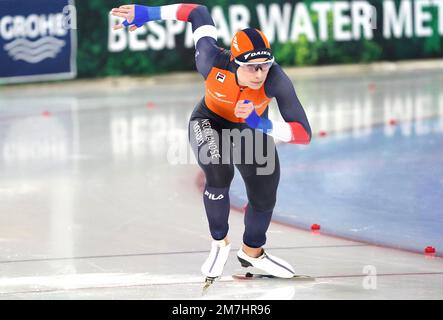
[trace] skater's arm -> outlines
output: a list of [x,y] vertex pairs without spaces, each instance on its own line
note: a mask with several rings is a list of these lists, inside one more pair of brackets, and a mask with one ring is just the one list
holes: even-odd
[[274,121],[257,115],[254,108],[245,121],[250,127],[258,129],[282,141],[295,144],[309,144],[311,139],[311,129],[304,110],[296,94],[295,90],[291,81],[278,64],[274,64],[269,73],[265,85],[265,92],[268,97],[275,97],[277,101],[279,109],[284,121]]
[[165,20],[175,20],[189,22],[192,24],[194,42],[196,49],[196,63],[197,69],[203,76],[206,79],[212,67],[215,58],[223,49],[217,46],[217,31],[213,20],[206,6],[198,4],[182,3],[160,6],[124,5],[118,8],[113,8],[110,14],[127,19],[122,23],[114,26],[114,29],[119,29],[125,27],[129,27],[129,31],[133,31],[150,21]]
[[311,139],[311,128],[305,112],[298,98],[292,82],[286,74],[278,64],[275,64],[270,71],[268,85],[265,89],[268,96],[276,98],[279,110],[285,122],[275,120],[273,129],[275,137],[287,142],[295,144],[309,144]]

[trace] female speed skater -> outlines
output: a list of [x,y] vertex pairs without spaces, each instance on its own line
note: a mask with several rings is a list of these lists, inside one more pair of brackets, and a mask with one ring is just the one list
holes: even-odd
[[[276,201],[276,196],[280,175],[279,159],[274,142],[274,138],[287,143],[300,144],[309,144],[311,139],[311,130],[308,120],[291,81],[275,60],[268,40],[261,30],[249,28],[236,32],[232,40],[230,50],[217,46],[217,31],[212,18],[206,6],[198,4],[179,3],[170,5],[158,6],[125,5],[112,9],[111,14],[126,19],[120,24],[115,25],[114,29],[128,28],[133,31],[150,21],[163,20],[177,20],[191,23],[196,52],[195,56],[196,68],[205,80],[205,95],[196,106],[189,121],[188,136],[190,144],[206,179],[203,195],[203,201],[212,238],[211,251],[201,268],[202,273],[208,278],[214,279],[221,276],[228,257],[231,245],[227,236],[229,227],[228,220],[230,209],[229,190],[234,174],[234,165],[239,170],[246,187],[248,202],[245,210],[243,244],[237,253],[237,257],[243,267],[252,266],[276,277],[289,278],[294,275],[294,269],[288,262],[267,253],[263,248],[266,242],[266,235]],[[280,113],[284,121],[273,121],[268,118],[268,105],[275,96]],[[260,148],[267,153],[267,162],[263,163],[263,157],[257,152]],[[265,170],[267,165],[273,170]]]

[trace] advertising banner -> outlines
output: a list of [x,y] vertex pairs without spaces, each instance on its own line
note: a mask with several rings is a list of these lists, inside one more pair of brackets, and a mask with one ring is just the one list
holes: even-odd
[[[443,0],[309,0],[287,1],[267,0],[259,1],[245,0],[234,2],[219,0],[213,1],[185,1],[199,3],[207,6],[216,26],[219,46],[229,48],[232,37],[237,30],[248,27],[254,27],[263,31],[270,41],[277,61],[281,66],[298,66],[380,62],[443,57]],[[91,5],[95,3],[94,9],[103,8],[102,14],[94,13],[93,34],[87,33],[94,38],[89,40],[92,47],[82,45],[81,54],[89,66],[81,69],[81,75],[92,75],[92,70],[104,75],[137,74],[146,74],[185,70],[195,70],[194,55],[194,47],[191,24],[179,21],[152,21],[132,32],[126,29],[112,30],[112,26],[118,22],[119,18],[109,15],[109,10],[124,4],[118,1],[108,0],[92,0],[80,3],[81,16],[93,13]],[[140,4],[156,6],[178,3],[181,1],[164,1],[140,2]],[[92,48],[104,60],[91,60]]]
[[71,79],[77,75],[76,57],[77,46],[76,29],[76,9],[72,0],[0,0],[0,83],[12,83],[47,80]]

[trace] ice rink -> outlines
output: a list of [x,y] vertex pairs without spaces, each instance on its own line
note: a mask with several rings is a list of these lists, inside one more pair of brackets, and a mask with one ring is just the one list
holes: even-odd
[[[310,120],[314,135],[310,147],[280,145],[282,181],[277,202],[276,221],[270,225],[266,250],[292,263],[298,273],[315,277],[315,281],[297,281],[279,280],[245,281],[233,280],[231,274],[243,272],[235,254],[241,244],[243,224],[241,180],[236,181],[230,218],[230,237],[233,248],[222,278],[211,287],[206,295],[202,296],[203,278],[199,270],[210,249],[210,238],[201,193],[203,177],[187,144],[187,122],[194,107],[204,94],[204,84],[198,74],[186,80],[163,77],[150,81],[72,83],[0,88],[0,299],[443,299],[442,223],[443,187],[441,139],[443,131],[443,73],[441,69],[418,71],[363,72],[346,74],[293,77],[295,88]],[[433,158],[426,158],[427,151],[411,143],[406,154],[418,162],[425,156],[425,179],[438,179],[427,191],[430,214],[409,220],[398,211],[413,208],[418,203],[411,200],[404,208],[406,196],[390,188],[391,175],[380,192],[392,199],[377,220],[383,226],[383,217],[388,215],[392,227],[379,231],[386,237],[397,228],[393,220],[404,226],[411,221],[428,221],[422,235],[396,238],[393,246],[364,235],[354,238],[344,231],[352,229],[352,212],[363,217],[380,212],[364,183],[352,200],[358,200],[352,210],[336,202],[314,203],[316,193],[330,200],[335,186],[345,194],[356,186],[343,184],[344,179],[332,161],[319,164],[306,156],[302,165],[293,164],[290,159],[315,149],[317,159],[334,153],[348,159],[358,157],[361,150],[345,147],[338,142],[350,136],[354,144],[366,144],[373,133],[382,137],[366,145],[365,150],[382,146],[378,154],[392,150],[392,144],[385,144],[387,137],[402,137],[394,145],[419,138],[434,142]],[[422,251],[430,231],[437,255],[424,255]],[[364,153],[360,168],[371,167],[376,158]],[[310,223],[322,223],[320,233],[309,232]],[[410,189],[411,199],[424,197],[418,189]],[[329,188],[320,187],[320,181],[331,178]],[[276,105],[273,101],[271,117],[276,117]],[[292,177],[291,183],[284,180],[285,174]],[[335,171],[333,178],[323,173]],[[308,179],[314,171],[317,179]],[[425,186],[432,182],[420,180]]]

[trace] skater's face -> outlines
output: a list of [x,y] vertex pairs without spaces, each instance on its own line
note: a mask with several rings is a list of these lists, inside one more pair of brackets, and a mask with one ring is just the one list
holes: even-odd
[[237,78],[240,85],[249,87],[255,90],[260,89],[264,83],[269,72],[270,68],[272,65],[272,61],[266,61],[266,58],[258,58],[260,59],[255,59],[248,61],[248,64],[240,65],[237,70]]

